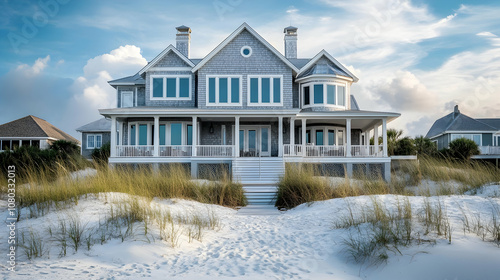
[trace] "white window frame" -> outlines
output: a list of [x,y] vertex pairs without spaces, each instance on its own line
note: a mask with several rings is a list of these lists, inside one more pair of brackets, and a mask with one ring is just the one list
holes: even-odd
[[[150,75],[150,85],[149,83],[150,91],[150,100],[191,100],[192,98],[192,75],[187,74],[185,75],[159,75],[154,74]],[[155,78],[163,78],[163,96],[161,97],[153,97],[153,79]],[[174,97],[167,97],[167,84],[166,79],[169,78],[176,78],[176,96]],[[187,97],[180,97],[180,78],[188,78],[189,80],[188,85],[189,83],[189,90],[188,88],[189,96]]]
[[[283,106],[283,93],[284,91],[283,86],[283,82],[284,78],[283,75],[247,75],[247,106],[251,107],[252,106],[268,106],[272,107]],[[262,82],[262,78],[270,78],[270,103],[262,103],[262,88],[261,84]],[[258,78],[258,103],[250,103],[251,91],[251,78]],[[280,102],[278,103],[274,102],[274,96],[273,92],[274,88],[274,78],[280,78]]]
[[[272,150],[272,144],[271,125],[240,125],[239,129],[244,131],[244,139],[243,137],[244,144],[243,151],[249,151],[249,139],[248,130],[256,130],[256,148],[261,156],[266,157],[270,157]],[[261,144],[262,138],[262,128],[268,128],[268,151],[263,154]],[[240,147],[239,143],[235,143],[235,127],[236,126],[232,125],[232,142],[235,146],[238,152]]]
[[[87,134],[87,138],[86,149],[98,149],[102,147],[103,143],[103,139],[102,134]],[[97,147],[96,142],[96,137],[99,136],[101,137],[101,146],[99,147]],[[93,141],[94,145],[92,146],[89,145],[89,138],[92,137],[95,139]]]
[[[306,127],[306,131],[309,130],[310,132],[310,144],[317,146],[316,145],[316,131],[321,130],[323,130],[323,143],[325,143],[321,146],[342,146],[346,145],[346,139],[345,135],[342,140],[343,140],[343,143],[339,144],[339,132],[341,131],[345,134],[345,128],[343,127],[331,126],[310,126]],[[335,133],[335,143],[337,144],[331,145],[328,144],[328,130],[333,130]],[[302,135],[302,127],[299,127],[299,135]],[[303,140],[299,138],[300,142]]]
[[[311,81],[313,82],[302,83],[300,86],[300,96],[301,104],[302,108],[317,107],[330,107],[340,109],[348,109],[348,83],[337,82],[327,81]],[[323,103],[319,104],[314,104],[314,85],[323,85]],[[335,86],[335,104],[327,104],[327,85],[331,85]],[[344,101],[345,105],[338,105],[338,100],[339,102],[338,95],[339,97],[338,90],[338,86],[343,86],[345,90],[344,91],[345,98]],[[309,104],[307,105],[305,104],[304,87],[309,86]]]
[[[463,138],[468,139],[474,141],[474,136],[479,135],[479,142],[478,146],[482,146],[483,141],[482,140],[482,134],[478,133],[460,133],[462,134],[452,133],[454,134],[450,134],[450,142],[451,142],[457,139]],[[455,136],[458,138],[453,139],[454,137]],[[468,137],[469,135],[470,137],[470,138]]]
[[[165,125],[165,145],[167,146],[171,145],[171,130],[171,123],[179,123],[182,125],[181,138],[181,145],[187,145],[187,126],[192,124],[192,122],[180,121],[169,121],[167,122],[160,122],[159,125]],[[153,145],[153,140],[151,136],[154,124],[154,122],[137,121],[139,122],[132,122],[128,123],[128,145],[130,145],[131,133],[131,129],[132,125],[136,125],[135,146],[145,146],[143,145],[139,145],[139,136],[138,129],[139,125],[143,124],[147,124],[147,145]],[[159,144],[160,146],[164,146]]]
[[[242,94],[243,90],[242,86],[243,76],[241,75],[206,75],[206,107],[213,106],[228,106],[226,107],[242,106]],[[219,103],[219,78],[228,78],[228,103]],[[239,103],[231,103],[232,99],[231,94],[231,78],[239,78]],[[209,78],[215,78],[215,103],[209,103]]]
[[[253,52],[253,51],[251,47],[247,45],[243,46],[240,50],[240,54],[244,57],[247,58],[251,56]],[[249,50],[249,54],[247,55],[244,54],[244,50],[247,49]]]
[[[121,91],[121,102],[120,107],[123,108],[128,108],[135,107],[134,104],[134,91]],[[132,98],[132,102],[130,107],[124,107],[124,95],[126,94],[130,94]]]

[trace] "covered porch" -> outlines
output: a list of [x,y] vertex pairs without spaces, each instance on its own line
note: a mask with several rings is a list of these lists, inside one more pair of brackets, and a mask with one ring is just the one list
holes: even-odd
[[[161,158],[228,158],[251,157],[322,158],[374,158],[387,157],[387,123],[393,116],[355,113],[351,112],[309,112],[305,113],[293,112],[285,112],[279,115],[253,111],[207,113],[193,112],[161,112],[130,115],[110,114],[111,121],[111,158],[130,158],[152,159],[156,162]],[[374,143],[370,146],[370,139],[373,135]],[[379,132],[383,142],[379,143]]]

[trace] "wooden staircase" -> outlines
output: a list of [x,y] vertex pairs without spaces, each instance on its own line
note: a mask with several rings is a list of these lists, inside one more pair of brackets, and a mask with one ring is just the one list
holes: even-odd
[[232,167],[233,180],[237,181],[243,184],[245,194],[250,205],[274,205],[276,198],[277,188],[277,184],[281,176],[284,176],[284,163],[283,158],[273,157],[251,157],[247,158],[237,158],[233,160]]

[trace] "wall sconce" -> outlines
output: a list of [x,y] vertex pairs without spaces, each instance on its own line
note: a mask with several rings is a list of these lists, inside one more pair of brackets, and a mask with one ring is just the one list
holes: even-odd
[[213,123],[211,123],[209,129],[209,133],[212,134],[214,133],[214,130]]

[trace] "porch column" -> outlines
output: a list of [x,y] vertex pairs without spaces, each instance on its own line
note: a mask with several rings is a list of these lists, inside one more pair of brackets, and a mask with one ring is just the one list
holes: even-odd
[[377,157],[379,153],[379,151],[378,144],[379,146],[378,139],[379,141],[378,136],[378,125],[375,125],[374,128],[374,149],[375,149],[374,153]]
[[385,118],[383,119],[382,120],[382,124],[383,148],[383,156],[386,157],[388,156],[387,143],[387,123]]
[[198,130],[197,127],[197,116],[193,116],[192,119],[192,156],[197,156],[197,144],[198,146],[197,140],[198,136],[197,135]]
[[118,145],[123,145],[123,122],[118,121],[118,133],[119,131],[118,138]]
[[294,124],[295,122],[295,118],[290,118],[290,152],[289,150],[290,155],[294,155],[295,147],[294,149],[295,143],[295,128]]
[[351,157],[352,156],[351,145],[351,119],[346,119],[346,155],[347,157]]
[[306,154],[306,119],[302,119],[302,143],[302,156],[305,156]]
[[278,150],[278,156],[281,157],[283,156],[283,118],[284,117],[280,116],[278,118],[279,125],[278,123]]
[[239,150],[240,152],[239,145],[240,141],[239,136],[240,135],[239,130],[239,122],[240,118],[241,117],[237,116],[235,118],[235,133],[234,140],[235,138],[235,143],[233,143],[234,148],[234,152],[233,156],[235,157],[239,157]]
[[111,140],[110,151],[110,157],[115,157],[116,155],[116,116],[111,116],[111,137],[110,142]]
[[158,157],[159,155],[159,143],[160,139],[159,134],[159,125],[160,127],[159,120],[159,116],[154,116],[154,140],[153,138],[154,146],[154,151],[153,155],[154,157]]

